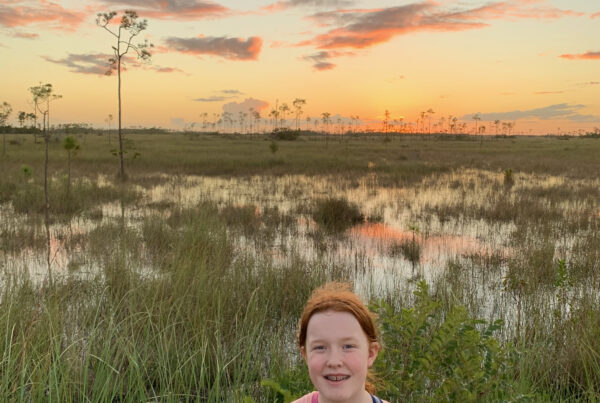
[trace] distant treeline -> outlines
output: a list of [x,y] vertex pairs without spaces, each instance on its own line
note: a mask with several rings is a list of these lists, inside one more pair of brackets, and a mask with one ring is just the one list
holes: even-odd
[[[253,133],[227,132],[196,130],[185,130],[181,131],[168,129],[160,127],[131,127],[122,129],[123,134],[182,134],[191,136],[208,135],[240,136],[257,135],[270,135],[277,140],[294,140],[299,136],[320,136],[327,135],[335,138],[344,137],[361,137],[366,135],[376,137],[382,137],[409,136],[414,135],[454,140],[459,139],[463,140],[476,139],[476,135],[461,133],[442,133],[432,132],[431,134],[425,133],[393,132],[375,131],[371,129],[350,131],[340,134],[325,133],[321,131],[283,128],[278,128],[273,131]],[[50,129],[50,134],[75,134],[79,135],[88,134],[95,135],[116,134],[118,129],[95,128],[89,124],[81,123],[54,125]],[[34,126],[0,126],[0,133],[27,134],[42,134],[42,129]],[[562,134],[558,135],[549,133],[545,136],[558,137],[575,137],[600,138],[600,128],[596,128],[583,134],[575,135]],[[497,134],[484,136],[488,138],[512,138],[516,135]]]

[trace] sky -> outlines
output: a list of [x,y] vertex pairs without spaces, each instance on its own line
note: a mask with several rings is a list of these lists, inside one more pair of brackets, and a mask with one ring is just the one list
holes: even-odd
[[[0,0],[0,103],[7,102],[14,108],[10,121],[15,125],[17,111],[32,112],[30,87],[47,82],[63,97],[51,105],[51,123],[85,123],[104,128],[109,114],[117,117],[117,75],[105,75],[116,39],[96,22],[97,14],[116,10],[118,22],[124,10],[135,10],[141,20],[147,19],[147,26],[133,41],[135,45],[146,40],[153,45],[150,63],[138,61],[134,51],[128,52],[122,77],[123,127],[140,126],[182,129],[229,111],[234,117],[253,108],[265,119],[273,108],[300,98],[306,100],[302,117],[320,117],[325,111],[344,122],[355,116],[366,126],[379,128],[387,110],[394,124],[415,124],[425,111],[436,129],[447,130],[450,115],[467,124],[467,131],[484,124],[488,133],[495,133],[494,121],[512,122],[517,133],[558,133],[588,131],[600,126],[600,1],[594,0],[217,0]],[[115,31],[119,24],[111,23],[106,27]]]

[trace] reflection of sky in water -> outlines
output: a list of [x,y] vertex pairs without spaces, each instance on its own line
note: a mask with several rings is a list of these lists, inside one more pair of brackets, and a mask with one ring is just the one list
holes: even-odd
[[[300,175],[269,177],[224,178],[191,176],[162,176],[159,184],[148,189],[136,186],[145,196],[138,206],[126,206],[123,219],[126,225],[139,231],[144,217],[159,214],[166,216],[167,212],[151,207],[169,202],[182,207],[191,207],[203,201],[214,201],[220,206],[255,206],[259,215],[267,208],[277,207],[280,212],[296,216],[296,229],[280,232],[268,246],[240,236],[236,246],[255,256],[269,257],[276,265],[289,263],[293,253],[307,260],[320,259],[324,264],[341,265],[354,269],[358,291],[366,295],[382,290],[400,287],[404,288],[420,277],[431,283],[444,274],[449,260],[471,264],[465,257],[471,255],[488,256],[492,255],[507,256],[511,250],[509,242],[516,225],[509,223],[491,223],[482,219],[472,219],[464,217],[438,217],[431,208],[458,206],[462,209],[475,209],[491,205],[502,190],[502,174],[470,170],[425,178],[421,183],[405,188],[382,187],[374,174],[349,180],[335,176],[314,178]],[[73,271],[82,275],[98,272],[98,264],[81,248],[69,246],[67,241],[76,233],[84,236],[100,224],[121,222],[121,205],[116,202],[101,205],[102,220],[75,218],[68,224],[54,223],[51,227],[51,260],[54,274],[66,274]],[[350,229],[341,237],[317,235],[316,226],[308,214],[312,201],[330,196],[343,197],[356,204],[370,221]],[[498,312],[501,299],[505,310],[511,302],[500,291],[501,273],[483,275],[473,272],[473,299],[482,305],[482,313],[493,314]],[[0,255],[5,274],[26,270],[33,278],[42,279],[47,272],[45,251],[28,248],[13,254]],[[512,191],[502,195],[514,199],[520,186],[546,189],[559,186],[600,186],[600,180],[586,181],[555,177],[515,174],[515,184]],[[389,253],[391,244],[413,240],[412,228],[417,228],[414,235],[421,247],[421,256],[415,268],[404,256]],[[0,207],[0,218],[3,231],[9,226],[29,225],[26,217],[15,215],[9,205]],[[587,208],[590,201],[562,201],[555,206],[566,215]],[[568,250],[575,237],[567,237],[557,243],[557,249]],[[139,266],[131,269],[152,272],[147,262],[138,262]],[[99,183],[110,184],[105,177],[99,177]],[[36,224],[36,231],[44,231],[43,225]],[[595,204],[592,211],[598,211]]]

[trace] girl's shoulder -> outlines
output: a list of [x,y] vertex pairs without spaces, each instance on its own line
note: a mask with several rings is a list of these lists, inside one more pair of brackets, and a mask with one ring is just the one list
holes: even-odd
[[318,392],[314,391],[313,391],[292,402],[293,403],[317,403],[318,401]]

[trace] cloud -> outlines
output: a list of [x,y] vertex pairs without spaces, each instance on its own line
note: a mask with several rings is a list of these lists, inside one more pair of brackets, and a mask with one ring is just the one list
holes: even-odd
[[231,60],[257,60],[259,54],[262,46],[262,39],[258,37],[251,37],[246,40],[239,38],[215,37],[207,37],[185,38],[170,37],[165,40],[167,47],[179,52],[197,55],[204,54],[218,56]]
[[269,12],[276,12],[284,10],[295,7],[304,7],[309,6],[322,8],[331,7],[343,7],[350,6],[356,2],[352,0],[285,0],[276,2],[261,8],[261,10]]
[[596,12],[598,13],[595,13],[590,16],[592,19],[595,18],[600,18],[600,12]]
[[194,101],[199,102],[204,102],[208,103],[213,102],[222,102],[226,100],[230,99],[233,97],[221,96],[209,96],[211,97],[199,98],[194,99]]
[[157,72],[162,73],[185,73],[184,71],[178,68],[168,67],[152,66],[152,69]]
[[80,25],[88,15],[86,13],[72,10],[65,9],[58,4],[45,1],[33,2],[22,0],[8,2],[4,1],[0,4],[0,25],[6,27],[11,28],[36,24],[47,24],[50,28],[59,30],[72,31]]
[[217,95],[207,97],[203,97],[194,99],[194,101],[199,102],[221,102],[232,99],[236,98],[241,95],[243,95],[243,92],[233,89],[217,91]]
[[[541,120],[560,119],[576,122],[591,122],[600,121],[600,116],[592,115],[582,115],[577,112],[585,107],[585,105],[577,104],[570,104],[562,103],[535,109],[521,111],[517,110],[513,111],[496,113],[478,113],[482,120],[489,121],[499,120],[504,121],[511,121],[515,120],[536,118]],[[461,120],[470,120],[474,113],[461,116]]]
[[128,7],[134,7],[140,16],[161,19],[194,20],[203,18],[223,16],[227,14],[230,10],[228,8],[211,1],[193,0],[100,0],[104,3],[122,5]]
[[590,52],[592,51],[581,54],[564,54],[559,57],[571,60],[595,60],[600,59],[600,51],[592,52]]
[[17,32],[13,32],[11,35],[12,37],[26,39],[35,39],[39,38],[39,34],[35,33]]
[[332,63],[329,59],[337,58],[343,56],[350,56],[355,54],[353,52],[332,50],[326,51],[321,51],[314,54],[304,56],[302,59],[313,63],[313,67],[318,71],[323,71],[330,70],[336,67],[336,64]]
[[222,108],[224,112],[230,113],[235,115],[241,112],[247,113],[250,108],[260,112],[265,109],[269,106],[268,102],[252,98],[248,98],[242,102],[232,102],[224,104]]
[[584,14],[568,10],[561,10],[545,4],[546,0],[514,0],[493,2],[477,8],[447,8],[442,3],[430,0],[424,2],[386,8],[355,10],[340,10],[318,13],[309,17],[321,26],[330,30],[311,39],[297,44],[301,46],[313,45],[320,49],[354,48],[359,49],[386,42],[397,36],[420,31],[435,31],[448,32],[482,28],[490,25],[489,21],[499,19],[510,20],[527,19],[550,19]]
[[563,91],[539,91],[532,94],[537,95],[544,95],[557,94],[561,94],[565,92]]
[[106,75],[110,69],[109,60],[108,62],[110,56],[105,54],[69,54],[66,58],[60,59],[54,59],[47,56],[42,56],[42,58],[49,62],[57,64],[63,65],[69,68],[71,72],[86,74]]
[[329,70],[333,69],[336,65],[328,61],[330,58],[335,57],[333,53],[334,52],[322,51],[315,54],[304,56],[303,59],[308,61],[313,62],[313,66],[316,70],[321,71]]
[[231,90],[222,90],[221,92],[225,94],[234,95],[243,95],[243,92],[233,89],[229,89]]

